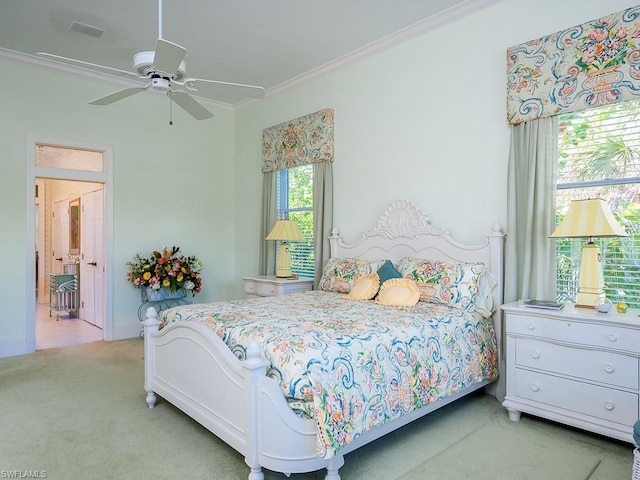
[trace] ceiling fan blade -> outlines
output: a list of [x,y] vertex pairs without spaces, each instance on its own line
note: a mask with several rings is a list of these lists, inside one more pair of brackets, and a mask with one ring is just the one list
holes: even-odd
[[153,64],[155,69],[172,77],[177,74],[177,73],[186,53],[186,49],[176,44],[160,38],[157,40]]
[[143,86],[135,86],[126,88],[96,99],[88,103],[94,105],[108,105],[117,101],[128,97],[146,90],[150,84]]
[[186,92],[174,91],[169,94],[169,97],[177,104],[197,120],[203,120],[211,117],[214,115],[210,112]]
[[243,98],[250,98],[263,99],[265,96],[265,91],[263,87],[251,85],[228,82],[194,78],[187,78],[182,82],[185,87],[191,91],[201,96],[214,99],[223,94],[234,94]]
[[104,73],[115,75],[122,77],[140,79],[139,75],[133,72],[118,69],[101,65],[91,63],[69,58],[43,52],[39,52],[35,55],[58,62],[86,68]]

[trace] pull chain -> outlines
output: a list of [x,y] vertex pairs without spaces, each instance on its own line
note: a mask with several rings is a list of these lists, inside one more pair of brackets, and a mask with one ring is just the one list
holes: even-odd
[[170,105],[170,116],[169,125],[171,126],[173,125],[172,118],[172,107],[173,101],[170,94],[169,93]]

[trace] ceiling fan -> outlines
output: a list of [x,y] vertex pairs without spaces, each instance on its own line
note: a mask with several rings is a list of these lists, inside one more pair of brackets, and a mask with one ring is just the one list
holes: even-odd
[[246,98],[264,99],[264,88],[259,86],[204,79],[186,77],[186,65],[184,60],[187,50],[181,46],[162,38],[162,0],[158,0],[159,13],[158,18],[158,38],[155,51],[146,51],[135,54],[133,58],[133,71],[127,71],[43,52],[35,54],[55,61],[83,67],[105,73],[145,82],[131,86],[94,100],[88,103],[95,105],[107,105],[144,91],[150,90],[164,92],[174,102],[197,120],[208,119],[214,115],[195,99],[191,94],[197,94],[204,97],[215,99],[217,94],[221,92],[238,94]]

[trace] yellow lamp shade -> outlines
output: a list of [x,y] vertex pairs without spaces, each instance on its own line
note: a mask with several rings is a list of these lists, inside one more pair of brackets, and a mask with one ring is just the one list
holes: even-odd
[[296,241],[304,240],[304,237],[300,231],[295,221],[291,220],[278,220],[269,234],[266,238],[266,240],[298,240]]
[[602,237],[627,236],[625,230],[615,219],[607,204],[602,198],[575,200],[571,202],[569,209],[562,222],[551,235],[552,238],[563,237]]

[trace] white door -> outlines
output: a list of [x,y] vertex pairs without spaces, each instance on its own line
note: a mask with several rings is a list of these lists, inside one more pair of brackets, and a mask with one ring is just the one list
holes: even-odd
[[50,269],[51,273],[63,273],[63,263],[68,256],[69,244],[69,199],[65,199],[55,202],[52,214],[53,218],[52,227],[52,245]]
[[80,244],[81,252],[80,296],[81,312],[81,318],[103,329],[105,312],[104,308],[105,300],[105,273],[104,250],[104,192],[102,188],[98,190],[82,194],[81,207],[81,240]]

